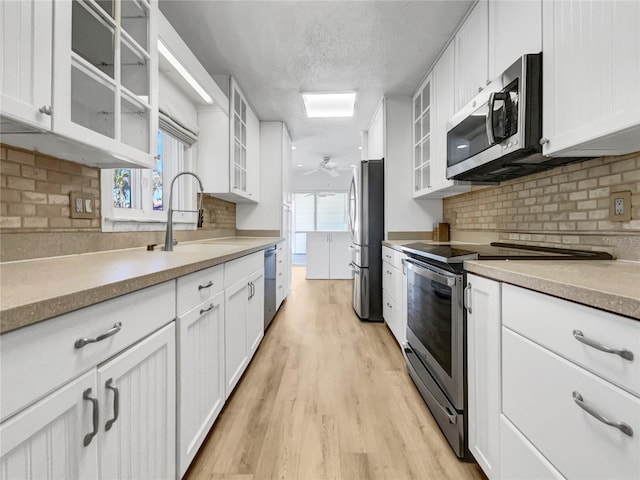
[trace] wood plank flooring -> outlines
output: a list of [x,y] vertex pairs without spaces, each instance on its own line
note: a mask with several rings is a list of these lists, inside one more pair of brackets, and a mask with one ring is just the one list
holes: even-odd
[[188,480],[206,479],[486,479],[477,465],[458,462],[409,377],[398,345],[386,325],[360,322],[351,308],[351,282],[346,280],[305,280],[305,267],[293,267],[293,292],[278,312],[252,362],[222,412],[186,476]]

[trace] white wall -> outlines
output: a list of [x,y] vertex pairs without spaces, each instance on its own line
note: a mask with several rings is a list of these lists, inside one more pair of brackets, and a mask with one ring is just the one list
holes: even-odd
[[334,191],[348,191],[351,183],[352,172],[348,170],[339,170],[340,175],[334,178],[325,172],[315,172],[308,175],[302,175],[294,171],[292,181],[292,192],[309,191],[323,191],[327,190]]
[[[385,109],[384,113],[385,135],[385,239],[389,232],[404,231],[432,231],[434,223],[442,221],[442,199],[424,200],[415,200],[412,195],[413,189],[412,140],[412,101],[410,97],[388,97],[384,99]],[[369,145],[373,144],[370,138]]]

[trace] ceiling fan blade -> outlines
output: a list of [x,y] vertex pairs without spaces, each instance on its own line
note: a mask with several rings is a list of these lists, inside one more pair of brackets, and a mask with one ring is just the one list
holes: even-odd
[[324,170],[331,176],[334,177],[338,177],[340,175],[338,171],[333,169],[326,169],[328,170]]
[[315,170],[311,170],[307,172],[302,173],[301,175],[307,175],[320,171],[319,169],[313,169]]

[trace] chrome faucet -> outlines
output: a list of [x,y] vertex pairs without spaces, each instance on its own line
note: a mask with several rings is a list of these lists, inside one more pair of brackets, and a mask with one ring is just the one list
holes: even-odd
[[176,180],[183,175],[191,175],[198,181],[200,189],[200,195],[199,210],[197,210],[198,215],[197,228],[202,228],[204,214],[203,209],[203,197],[204,191],[202,182],[200,178],[197,174],[190,172],[181,172],[174,177],[170,185],[170,192],[167,225],[165,237],[164,251],[173,251],[174,242],[173,235],[173,211],[184,212],[197,212],[194,210],[174,210],[172,207],[172,201],[173,187]]

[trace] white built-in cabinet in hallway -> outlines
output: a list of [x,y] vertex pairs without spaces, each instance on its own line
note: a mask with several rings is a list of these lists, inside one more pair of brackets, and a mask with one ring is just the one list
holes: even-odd
[[[2,69],[0,89],[2,93],[3,113],[2,130],[4,143],[45,153],[81,163],[103,167],[153,167],[156,153],[158,119],[157,0],[138,2],[127,1],[105,2],[88,0],[51,2],[36,1],[2,2],[0,9],[2,32]],[[54,134],[28,133],[38,131],[50,131]]]
[[307,241],[306,248],[307,255],[306,274],[306,279],[350,279],[352,275],[350,267],[351,257],[351,253],[349,249],[351,242],[351,237],[349,232],[306,232]]
[[546,1],[542,3],[544,35],[543,44],[543,153],[564,156],[598,156],[623,154],[640,150],[640,1]]
[[465,294],[465,305],[467,312],[467,354],[468,396],[468,441],[469,449],[488,477],[492,479],[500,478],[499,462],[500,448],[499,422],[501,410],[501,354],[501,283],[496,281],[474,275],[468,273]]

